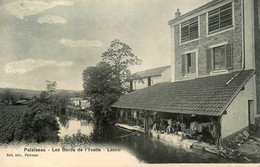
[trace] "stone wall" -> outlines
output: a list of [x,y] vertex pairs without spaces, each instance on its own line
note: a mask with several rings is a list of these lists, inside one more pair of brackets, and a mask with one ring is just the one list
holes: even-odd
[[215,45],[227,42],[233,44],[233,70],[237,70],[242,69],[242,32],[241,9],[241,0],[234,0],[234,17],[235,15],[234,27],[223,31],[224,32],[207,35],[206,13],[199,15],[199,27],[200,35],[199,39],[189,42],[182,44],[180,42],[180,24],[173,26],[175,39],[173,39],[175,44],[175,79],[180,80],[187,79],[181,74],[182,70],[181,64],[182,65],[181,55],[185,52],[194,50],[198,50],[198,76],[203,76],[207,75],[206,64],[206,51],[211,45]]

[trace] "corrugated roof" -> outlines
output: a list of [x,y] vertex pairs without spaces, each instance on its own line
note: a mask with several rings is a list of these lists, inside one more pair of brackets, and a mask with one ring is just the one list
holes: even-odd
[[132,75],[132,79],[138,78],[142,78],[149,77],[162,75],[160,74],[172,66],[170,65],[167,66],[165,66],[156,68],[150,69],[143,71],[137,72]]
[[220,116],[226,109],[242,88],[254,74],[254,70],[246,70],[244,71],[238,71],[225,74],[218,75],[199,78],[189,80],[170,83],[159,83],[130,93],[120,98],[117,102],[113,104],[113,107],[117,108],[134,109],[167,112],[171,113],[190,114],[203,115],[216,116]]

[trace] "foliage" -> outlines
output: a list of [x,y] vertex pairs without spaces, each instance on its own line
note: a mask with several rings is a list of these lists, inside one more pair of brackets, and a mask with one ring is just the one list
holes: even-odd
[[118,40],[113,40],[107,52],[103,53],[102,58],[104,60],[95,66],[90,67],[86,68],[83,72],[83,85],[85,97],[90,99],[90,110],[94,111],[95,123],[94,132],[93,136],[99,138],[105,133],[103,133],[105,128],[114,118],[113,110],[111,109],[111,105],[117,101],[119,97],[123,95],[131,89],[129,84],[130,78],[130,72],[129,67],[132,65],[136,65],[141,63],[141,60],[136,57],[132,52],[132,50],[127,44],[123,43]]
[[83,84],[85,96],[90,98],[90,109],[94,112],[96,116],[101,116],[103,113],[104,115],[109,111],[111,111],[110,105],[114,103],[119,97],[122,93],[122,89],[117,81],[115,76],[113,72],[113,68],[109,64],[105,62],[101,62],[95,66],[89,67],[83,71],[83,79],[84,83]]
[[67,105],[68,105],[70,100],[69,99],[69,93],[66,91],[62,91],[56,94],[51,95],[48,101],[48,105],[49,105],[51,111],[53,111],[57,114],[61,113],[65,113]]
[[72,135],[72,136],[67,135],[62,138],[61,140],[61,144],[64,145],[87,145],[92,141],[91,137],[81,133],[79,130],[77,133]]
[[40,99],[45,100],[43,99],[47,99],[49,95],[47,91],[42,91],[40,94]]
[[126,44],[122,42],[121,42],[117,39],[116,39],[112,41],[108,51],[104,52],[102,56],[103,61],[107,62],[108,63],[112,66],[113,70],[113,72],[115,75],[118,81],[118,84],[123,88],[123,92],[125,93],[129,91],[130,89],[129,83],[131,74],[129,68],[132,65],[140,65],[142,62],[142,60],[137,58],[132,52],[132,49]]
[[37,142],[52,141],[57,141],[58,139],[59,125],[54,114],[51,113],[48,106],[46,104],[38,102],[35,102],[34,104],[30,106],[30,111],[27,113],[22,117],[23,139],[27,141],[31,141],[32,140]]
[[57,85],[56,81],[52,81],[46,80],[46,89],[48,93],[52,94],[56,91],[56,87]]
[[55,116],[50,112],[48,106],[38,102],[36,102],[29,107],[27,106],[2,106],[0,114],[0,142],[4,143],[8,143],[14,141],[26,141],[30,142],[57,141],[58,137],[59,126]]
[[16,101],[22,99],[20,98],[24,98],[24,95],[20,93],[14,92],[10,89],[9,90],[8,88],[4,90],[2,95],[2,99],[7,101],[8,103],[11,102],[13,104],[15,104]]

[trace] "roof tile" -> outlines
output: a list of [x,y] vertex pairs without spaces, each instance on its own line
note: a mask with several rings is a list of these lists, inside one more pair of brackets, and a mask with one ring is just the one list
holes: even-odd
[[[190,114],[205,115],[217,116],[221,115],[221,113],[236,94],[242,86],[244,86],[254,73],[254,70],[247,70],[243,71],[238,71],[225,74],[205,77],[182,81],[170,83],[170,82],[156,84],[149,87],[132,92],[120,98],[117,102],[113,104],[113,107],[118,108],[136,109],[143,110],[148,110],[165,112],[176,113]],[[225,83],[229,82],[229,84]]]

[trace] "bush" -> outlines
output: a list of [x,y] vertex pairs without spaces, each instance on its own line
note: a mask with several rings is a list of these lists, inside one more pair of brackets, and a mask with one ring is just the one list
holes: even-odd
[[67,135],[62,138],[61,140],[61,144],[64,145],[88,145],[90,144],[92,140],[91,137],[83,134],[79,131],[77,133],[72,135],[72,136]]
[[25,141],[30,142],[35,141],[39,143],[39,142],[50,141],[58,141],[59,137],[58,138],[59,129],[59,125],[54,114],[50,111],[46,105],[38,102],[36,102],[36,103],[30,106],[30,111],[24,114],[21,119],[19,127],[19,130],[17,130],[16,139],[22,139]]
[[53,141],[58,141],[59,137],[58,136],[59,129],[59,125],[57,121],[55,116],[49,112],[43,111],[39,111],[39,113],[38,111],[33,119],[32,126],[32,127],[34,135],[34,140],[35,138],[36,142]]

